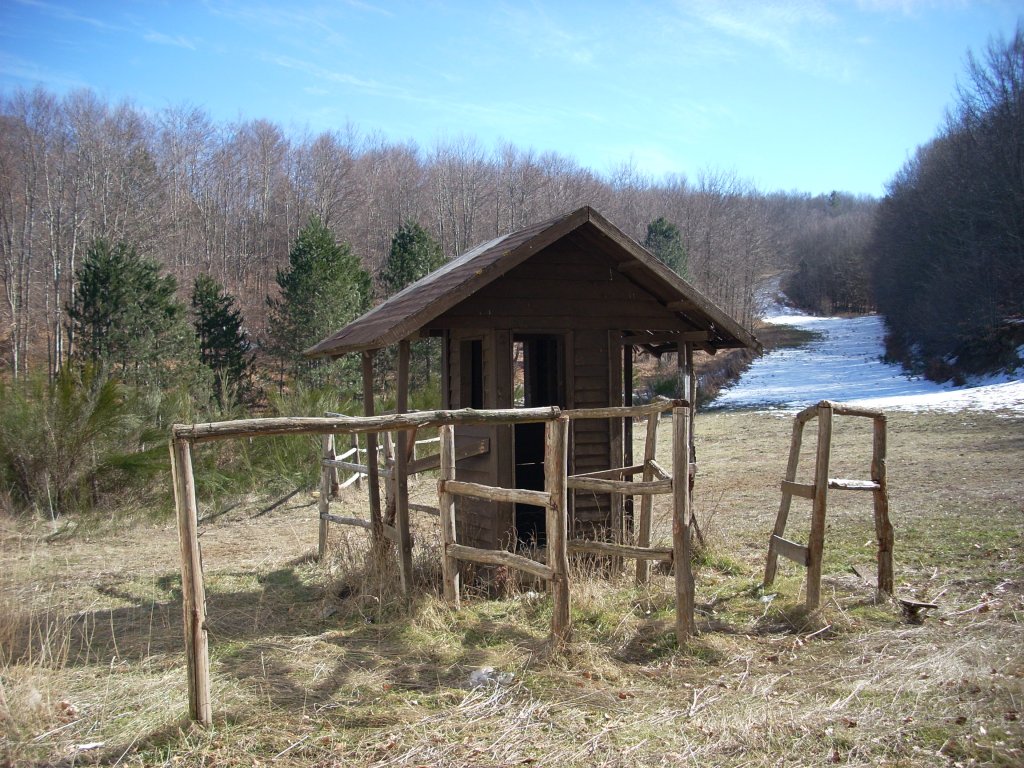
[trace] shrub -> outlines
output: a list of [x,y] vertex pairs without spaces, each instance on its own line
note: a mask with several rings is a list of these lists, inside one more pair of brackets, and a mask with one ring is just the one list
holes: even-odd
[[166,452],[162,436],[146,424],[134,395],[116,380],[99,375],[96,368],[89,366],[82,369],[65,369],[53,382],[38,376],[8,384],[0,381],[0,488],[13,511],[44,510],[54,519],[65,512],[88,510],[96,505],[103,494],[131,480],[149,476],[165,464]]

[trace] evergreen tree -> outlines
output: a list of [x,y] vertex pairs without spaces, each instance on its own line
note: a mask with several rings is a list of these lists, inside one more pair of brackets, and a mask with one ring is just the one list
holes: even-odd
[[134,385],[154,384],[163,387],[174,381],[182,382],[183,364],[193,370],[195,360],[194,337],[185,318],[185,308],[176,298],[177,282],[173,276],[161,275],[159,263],[142,256],[132,247],[122,242],[113,245],[103,238],[92,243],[82,264],[75,273],[76,285],[71,306],[67,307],[74,356],[116,373]]
[[440,267],[444,262],[444,256],[440,245],[415,221],[406,221],[400,227],[392,239],[389,253],[380,272],[380,281],[386,296],[390,296],[412,283]]
[[[414,221],[409,220],[402,224],[392,239],[389,253],[381,269],[379,280],[386,296],[390,296],[440,267],[444,262],[443,250],[424,228]],[[421,339],[412,343],[410,351],[410,385],[421,392],[429,383],[432,370],[439,370],[440,345],[438,339]],[[395,364],[395,349],[383,351],[379,358],[381,372]]]
[[195,280],[191,299],[194,325],[199,349],[200,362],[213,370],[215,393],[218,404],[223,407],[228,396],[239,399],[244,393],[246,377],[253,360],[243,328],[242,312],[235,305],[235,298],[226,292],[221,284],[209,275],[199,274]]
[[643,245],[667,266],[681,276],[685,277],[687,273],[687,255],[678,228],[662,216],[649,223]]
[[[288,268],[277,270],[277,282],[280,289],[280,298],[268,297],[268,332],[271,351],[298,376],[307,383],[315,385],[326,384],[330,379],[330,371],[323,361],[310,361],[303,357],[302,351],[337,330],[369,308],[372,281],[347,243],[338,243],[328,228],[314,216],[301,231],[289,255]],[[349,364],[347,374],[353,373]]]

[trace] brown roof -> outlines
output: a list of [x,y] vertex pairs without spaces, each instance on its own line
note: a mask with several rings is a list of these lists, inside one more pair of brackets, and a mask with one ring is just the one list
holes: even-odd
[[[630,278],[691,325],[708,333],[706,342],[700,345],[710,350],[741,347],[760,348],[759,342],[739,324],[645,249],[591,208],[586,206],[573,212],[482,243],[406,288],[304,352],[311,357],[325,356],[337,357],[347,353],[381,348],[413,336],[439,316],[546,247],[571,233],[587,228],[600,237],[606,251],[610,251]],[[631,332],[642,338],[645,329],[632,328]]]

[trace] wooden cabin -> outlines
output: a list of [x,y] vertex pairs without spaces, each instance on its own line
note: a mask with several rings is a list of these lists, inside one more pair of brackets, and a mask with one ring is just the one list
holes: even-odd
[[[442,338],[442,407],[488,409],[554,405],[570,409],[631,405],[633,346],[641,346],[657,354],[677,351],[688,397],[693,392],[692,355],[694,348],[713,353],[722,349],[759,346],[753,335],[589,206],[481,244],[413,284],[305,352],[308,356],[335,356],[363,352],[364,398],[372,414],[372,352],[397,343],[408,361],[408,341],[429,336]],[[485,452],[457,461],[457,479],[502,487],[543,489],[543,425],[460,427],[456,446],[482,446]],[[456,513],[460,542],[477,547],[510,548],[519,543],[544,543],[544,516],[540,508],[461,498]],[[631,465],[631,425],[624,419],[574,420],[569,449],[570,475]],[[617,539],[628,521],[619,498],[578,491],[570,501],[570,536]],[[399,411],[408,402],[399,370]]]

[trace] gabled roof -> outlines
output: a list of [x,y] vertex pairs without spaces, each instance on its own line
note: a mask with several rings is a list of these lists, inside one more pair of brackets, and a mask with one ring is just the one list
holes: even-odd
[[[409,286],[304,352],[308,357],[339,356],[347,353],[381,348],[414,336],[442,314],[553,243],[579,230],[588,229],[602,239],[603,250],[612,254],[623,273],[707,338],[699,339],[699,345],[709,350],[741,347],[760,348],[759,342],[739,324],[645,249],[591,208],[586,206],[573,212],[482,243]],[[639,338],[635,343],[643,345],[646,328],[626,328]],[[668,340],[661,335],[649,338],[651,347]]]

